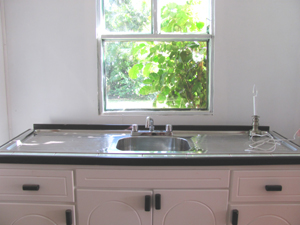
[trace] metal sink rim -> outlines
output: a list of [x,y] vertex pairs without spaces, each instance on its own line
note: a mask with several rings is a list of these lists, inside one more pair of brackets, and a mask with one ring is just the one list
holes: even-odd
[[[119,138],[113,142],[113,146],[114,144],[116,149],[123,152],[147,152],[152,153],[157,152],[155,153],[161,152],[165,153],[166,152],[186,152],[192,149],[191,144],[186,138],[174,136],[126,136],[128,137],[123,137]],[[159,139],[159,143],[156,142],[153,146],[150,142],[158,141]],[[146,143],[142,143],[146,141]]]

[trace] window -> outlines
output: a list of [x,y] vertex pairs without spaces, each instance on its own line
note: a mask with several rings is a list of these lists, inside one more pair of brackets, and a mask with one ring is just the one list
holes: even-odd
[[212,111],[211,102],[211,63],[212,33],[211,0],[99,0],[98,27],[97,31],[99,50],[99,73],[100,113],[121,112],[144,112],[155,111],[160,112],[164,111],[171,112],[175,111],[192,112],[208,112]]

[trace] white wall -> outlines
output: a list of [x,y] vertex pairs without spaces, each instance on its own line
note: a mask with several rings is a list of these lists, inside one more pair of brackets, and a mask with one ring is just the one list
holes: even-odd
[[[7,42],[8,54],[8,83],[11,124],[11,135],[13,136],[31,127],[33,123],[78,123],[117,124],[144,123],[146,117],[120,116],[99,116],[97,101],[97,57],[95,33],[95,0],[4,0],[5,4]],[[214,87],[214,114],[210,116],[154,116],[155,124],[179,124],[250,125],[252,118],[252,87],[255,83],[260,94],[257,99],[261,125],[267,125],[289,137],[300,127],[300,94],[299,90],[300,74],[300,0],[216,0],[216,27],[215,50]]]
[[1,10],[1,1],[0,3],[0,145],[4,143],[9,139],[8,124],[7,104],[6,95],[6,91],[4,67],[4,49],[3,45],[4,41],[3,42],[2,22],[2,17],[3,13]]

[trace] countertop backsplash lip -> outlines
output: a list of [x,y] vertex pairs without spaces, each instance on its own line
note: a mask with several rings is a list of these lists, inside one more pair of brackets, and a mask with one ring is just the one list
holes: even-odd
[[[33,127],[34,130],[44,129],[48,129],[52,130],[59,129],[65,130],[65,129],[88,130],[131,130],[131,128],[132,124],[34,124]],[[247,131],[252,129],[252,125],[171,125],[173,126],[173,130],[178,130],[182,131],[186,130],[193,131]],[[263,131],[270,131],[270,127],[268,126],[259,126],[259,129]],[[165,125],[155,125],[156,129],[161,130],[165,129]],[[145,129],[144,125],[138,125],[143,129]]]

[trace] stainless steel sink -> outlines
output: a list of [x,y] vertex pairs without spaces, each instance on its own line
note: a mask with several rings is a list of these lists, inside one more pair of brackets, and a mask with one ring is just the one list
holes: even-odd
[[127,151],[187,151],[191,149],[191,147],[186,139],[177,137],[173,137],[165,136],[157,137],[149,136],[151,137],[131,136],[133,137],[128,137],[119,139],[117,143],[116,147],[118,150]]

